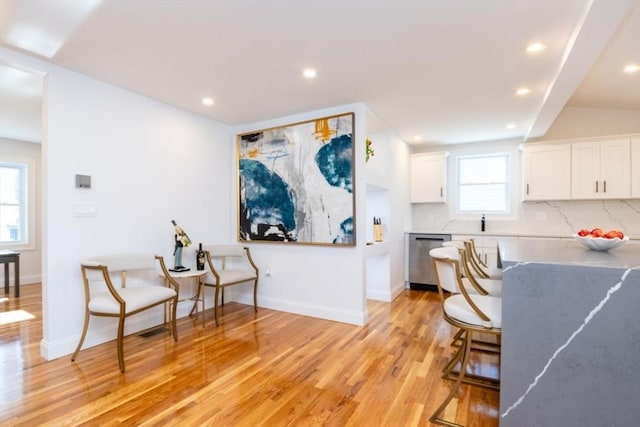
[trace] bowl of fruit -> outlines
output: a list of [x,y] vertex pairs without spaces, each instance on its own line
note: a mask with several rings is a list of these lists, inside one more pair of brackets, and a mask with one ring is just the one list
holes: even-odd
[[576,239],[576,240],[588,248],[595,251],[607,251],[622,245],[629,240],[629,237],[624,235],[624,233],[618,230],[605,231],[601,228],[597,228],[591,229],[582,229],[572,236]]

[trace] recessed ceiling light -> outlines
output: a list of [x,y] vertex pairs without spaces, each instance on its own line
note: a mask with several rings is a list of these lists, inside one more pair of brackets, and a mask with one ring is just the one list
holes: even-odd
[[542,51],[546,49],[546,47],[544,44],[540,43],[533,43],[529,45],[528,45],[526,49],[527,52],[530,53],[536,53]]
[[523,87],[516,90],[516,94],[521,96],[526,95],[532,92],[531,91],[531,90],[525,87]]
[[624,72],[629,73],[635,73],[639,71],[640,71],[640,65],[634,64],[630,64],[624,67]]
[[316,70],[311,68],[308,68],[303,71],[303,76],[310,79],[313,78],[315,78],[317,74]]
[[203,97],[201,103],[206,106],[210,106],[214,104],[214,102],[213,98],[209,97]]
[[516,125],[514,123],[510,123],[506,125],[507,130],[508,129],[512,129],[516,128]]

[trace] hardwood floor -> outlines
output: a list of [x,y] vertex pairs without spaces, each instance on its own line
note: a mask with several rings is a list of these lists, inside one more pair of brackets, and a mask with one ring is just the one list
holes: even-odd
[[[38,355],[42,335],[40,285],[28,285],[21,288],[22,297],[0,303],[0,312],[23,309],[37,318],[0,326],[0,425],[23,426],[99,425],[104,426],[206,425],[227,426],[429,426],[428,418],[448,393],[452,381],[440,379],[441,371],[452,351],[449,343],[454,331],[442,319],[437,293],[407,290],[392,303],[369,301],[369,324],[361,327],[259,308],[257,315],[252,307],[230,302],[224,305],[221,326],[216,328],[211,310],[207,312],[207,328],[189,318],[178,319],[179,341],[175,344],[167,331],[145,338],[136,333],[125,338],[126,373],[120,374],[114,341],[81,351],[75,364],[67,356],[47,362]],[[497,426],[499,392],[463,384],[457,398],[447,407],[446,418],[468,426]],[[472,361],[473,371],[497,376],[497,356],[477,353]]]

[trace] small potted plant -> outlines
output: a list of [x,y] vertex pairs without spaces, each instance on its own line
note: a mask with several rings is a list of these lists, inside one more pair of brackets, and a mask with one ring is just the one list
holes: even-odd
[[374,152],[375,153],[372,147],[372,142],[367,136],[366,141],[366,162],[368,162],[371,156],[374,156]]

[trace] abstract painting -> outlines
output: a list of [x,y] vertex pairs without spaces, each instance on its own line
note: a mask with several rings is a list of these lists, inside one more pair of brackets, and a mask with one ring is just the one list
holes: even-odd
[[283,242],[305,244],[338,245],[355,246],[354,158],[353,147],[354,113],[347,113],[294,124],[242,134],[237,136],[239,205],[238,240],[242,242],[253,241]]

